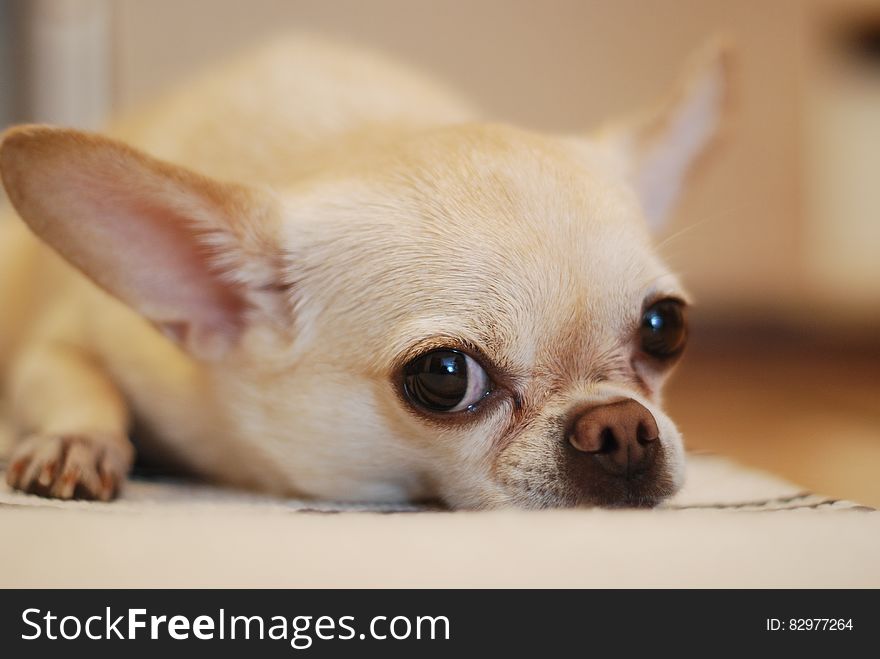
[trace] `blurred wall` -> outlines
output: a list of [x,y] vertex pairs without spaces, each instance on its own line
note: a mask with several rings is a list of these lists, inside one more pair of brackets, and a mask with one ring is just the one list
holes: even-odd
[[880,121],[880,0],[811,0],[804,40],[804,147],[803,152],[805,261],[809,268],[808,277],[816,297],[833,301],[843,316],[859,315],[860,310],[880,311]]
[[14,121],[16,100],[13,82],[13,35],[12,6],[8,0],[0,0],[0,127]]
[[15,67],[16,85],[21,98],[19,103],[27,121],[58,124],[90,129],[100,129],[111,110],[111,72],[114,60],[111,29],[113,4],[108,0],[15,0],[11,3],[13,8],[15,48],[18,56]]

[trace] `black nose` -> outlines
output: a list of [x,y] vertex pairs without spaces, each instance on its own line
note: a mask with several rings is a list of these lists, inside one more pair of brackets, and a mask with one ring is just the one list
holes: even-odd
[[568,439],[572,446],[597,462],[607,473],[628,478],[646,471],[656,459],[659,432],[655,419],[648,409],[633,399],[623,399],[590,408],[580,413],[573,423]]

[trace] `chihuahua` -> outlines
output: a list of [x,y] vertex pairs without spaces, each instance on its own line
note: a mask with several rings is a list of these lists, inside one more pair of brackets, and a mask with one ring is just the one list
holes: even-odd
[[295,37],[271,45],[183,88],[141,114],[115,123],[105,135],[35,124],[10,128],[1,138],[0,171],[8,198],[21,221],[5,221],[0,246],[0,366],[17,441],[8,462],[7,481],[13,488],[47,497],[110,500],[121,490],[137,454],[147,460],[221,483],[289,496],[360,502],[439,500],[451,507],[654,506],[683,483],[684,453],[680,434],[659,404],[661,386],[686,344],[686,293],[652,248],[651,231],[662,226],[692,169],[721,124],[727,90],[727,49],[716,44],[706,50],[661,103],[590,133],[550,135],[485,121],[469,104],[438,84],[381,57],[342,45]]

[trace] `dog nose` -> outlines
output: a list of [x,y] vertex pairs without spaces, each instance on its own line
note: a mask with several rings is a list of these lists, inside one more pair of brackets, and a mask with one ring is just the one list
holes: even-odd
[[574,448],[591,456],[607,472],[614,475],[628,477],[641,473],[650,467],[656,456],[659,432],[655,419],[648,409],[634,399],[623,399],[589,408],[581,413],[575,420],[568,438]]

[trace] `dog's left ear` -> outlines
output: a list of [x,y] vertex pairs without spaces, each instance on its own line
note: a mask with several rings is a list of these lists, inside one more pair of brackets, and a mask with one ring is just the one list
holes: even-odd
[[660,229],[672,211],[688,176],[719,130],[729,101],[732,49],[725,40],[716,39],[705,46],[692,60],[684,75],[675,83],[670,93],[651,108],[624,121],[607,126],[599,132],[598,141],[622,157],[625,175],[635,187],[652,231]]

